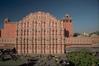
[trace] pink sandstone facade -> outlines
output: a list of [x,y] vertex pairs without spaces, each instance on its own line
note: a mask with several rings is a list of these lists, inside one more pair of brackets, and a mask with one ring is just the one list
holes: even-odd
[[5,19],[4,22],[4,29],[1,29],[1,37],[6,38],[16,38],[16,31],[17,27],[16,29],[16,24],[11,22],[10,21],[9,19]]
[[[65,28],[69,28],[70,25],[72,27],[70,23],[70,19],[69,18],[71,17],[67,16],[65,17],[63,22],[63,20],[59,21],[61,20],[58,20],[50,14],[48,13],[42,12],[38,11],[40,12],[31,13],[25,17],[17,23],[17,46],[18,52],[24,54],[29,54],[27,53],[32,54],[32,53],[35,54],[63,54],[64,52],[64,47],[65,41],[64,30],[68,32],[68,34],[67,34],[69,38],[70,34],[72,35],[73,34],[69,33],[70,30],[71,32],[71,28],[69,29],[63,29]],[[68,20],[66,24],[66,22],[65,18],[66,19]]]
[[11,21],[7,18],[4,20],[4,25],[3,29],[0,30],[0,48],[6,48],[10,47],[11,48],[15,47],[16,41],[16,31],[17,27],[16,29],[16,23],[9,22]]
[[96,47],[99,46],[95,44],[99,42],[99,37],[73,37],[73,28],[71,16],[67,15],[61,20],[56,19],[53,15],[52,15],[48,13],[39,11],[37,12],[31,13],[23,18],[24,19],[17,21],[19,22],[12,23],[14,22],[11,22],[7,19],[4,20],[4,28],[0,30],[0,47],[6,47],[7,45],[11,47],[15,47],[19,55],[20,54],[64,54],[66,48],[79,47]]

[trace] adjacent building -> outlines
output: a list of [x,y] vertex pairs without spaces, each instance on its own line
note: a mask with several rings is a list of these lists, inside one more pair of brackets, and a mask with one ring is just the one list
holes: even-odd
[[16,41],[16,32],[17,34],[16,30],[17,28],[16,27],[16,23],[12,22],[7,18],[5,19],[4,20],[4,25],[2,29],[0,31],[0,46],[1,50],[3,48],[7,49],[6,48],[10,49],[8,48],[12,48],[15,47]]

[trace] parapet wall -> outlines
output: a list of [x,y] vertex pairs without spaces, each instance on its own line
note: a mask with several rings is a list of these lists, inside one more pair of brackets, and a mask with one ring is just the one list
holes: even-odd
[[16,38],[0,38],[0,49],[5,48],[3,49],[10,48],[15,48],[16,40]]
[[66,38],[66,46],[69,47],[95,47],[93,46],[98,47],[95,45],[99,45],[99,37],[69,37],[71,38]]

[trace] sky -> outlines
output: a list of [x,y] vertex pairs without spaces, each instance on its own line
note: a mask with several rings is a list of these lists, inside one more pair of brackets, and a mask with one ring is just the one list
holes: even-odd
[[51,14],[59,19],[61,19],[66,15],[64,14],[68,14],[71,15],[73,23],[73,31],[76,32],[90,32],[99,31],[99,0],[0,0],[0,28],[4,27],[3,26],[3,22],[4,18],[8,18],[12,21],[14,22],[19,21],[23,17],[27,15],[31,12],[40,11],[48,12],[51,13]]

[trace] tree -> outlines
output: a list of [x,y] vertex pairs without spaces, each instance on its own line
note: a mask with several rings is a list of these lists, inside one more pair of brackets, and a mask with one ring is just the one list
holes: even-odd
[[81,52],[74,52],[68,53],[67,58],[68,56],[68,59],[74,63],[75,63],[75,66],[95,66],[97,61],[96,57],[91,54],[91,53],[84,50],[79,51]]
[[89,34],[90,36],[94,34],[98,35],[99,37],[99,31],[95,31],[97,32],[93,32]]
[[80,33],[75,33],[74,32],[73,37],[76,37],[80,35]]
[[41,57],[35,65],[36,66],[57,66],[57,64],[54,58],[50,55],[49,56]]
[[97,31],[93,33],[95,33],[95,34],[99,35],[99,31]]

